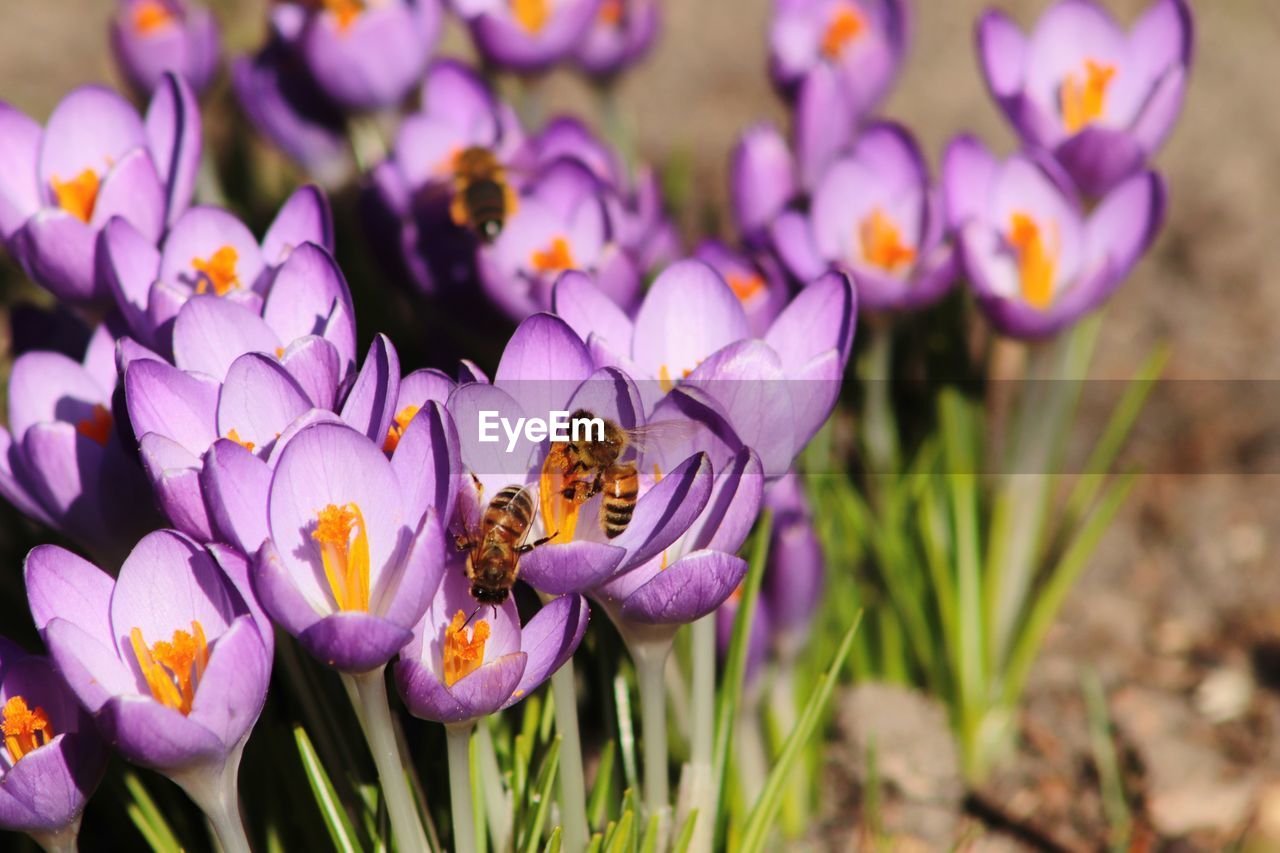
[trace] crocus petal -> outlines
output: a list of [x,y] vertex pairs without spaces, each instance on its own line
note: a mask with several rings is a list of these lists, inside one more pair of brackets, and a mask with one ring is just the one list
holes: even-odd
[[281,346],[281,341],[267,323],[255,312],[238,303],[213,295],[200,295],[189,299],[176,316],[173,333],[174,364],[183,370],[203,373],[220,380],[224,380],[233,362],[245,353],[273,353]]
[[109,645],[101,642],[79,626],[55,615],[43,628],[42,635],[59,672],[82,705],[92,713],[97,713],[111,697],[137,692],[137,684],[132,672],[122,663],[114,644]]
[[800,89],[795,112],[795,143],[797,164],[801,185],[812,191],[817,187],[825,170],[832,160],[851,140],[855,127],[855,117],[837,70],[827,65],[819,65],[805,77]]
[[494,376],[494,383],[512,396],[529,416],[549,418],[549,413],[560,408],[576,386],[591,374],[591,359],[583,342],[564,320],[549,314],[535,314],[523,321],[509,339]]
[[402,660],[396,666],[397,686],[411,713],[420,718],[446,723],[455,723],[486,716],[502,708],[517,689],[526,666],[526,654],[518,652],[501,656],[487,663],[460,679],[451,687],[446,687],[426,666],[415,660]]
[[235,431],[239,439],[265,449],[280,435],[295,418],[312,408],[311,400],[285,368],[271,357],[258,353],[247,353],[234,361],[228,370],[218,403],[218,433],[225,438]]
[[714,486],[705,509],[688,530],[687,539],[691,550],[708,549],[735,554],[746,540],[759,514],[764,492],[764,474],[759,456],[749,448],[741,448],[727,465],[716,471]]
[[339,23],[335,16],[323,13],[313,18],[302,34],[301,51],[312,76],[321,89],[343,107],[353,110],[368,110],[394,107],[422,77],[439,29],[440,9],[436,2],[419,0],[364,7],[349,23]]
[[385,439],[395,414],[395,405],[398,399],[398,384],[400,376],[399,358],[394,347],[385,335],[380,334],[375,337],[361,369],[341,411],[341,417],[380,446]]
[[1022,88],[1027,46],[1025,37],[1016,24],[1003,12],[996,10],[987,10],[979,19],[977,26],[977,37],[978,51],[988,87],[997,99],[1017,93]]
[[253,591],[251,578],[252,566],[251,560],[244,553],[229,546],[218,543],[211,543],[204,546],[231,584],[236,612],[247,612],[251,615],[259,633],[269,659],[273,653],[274,647],[274,625],[258,601]]
[[303,390],[313,406],[317,408],[331,409],[335,404],[341,381],[341,364],[337,348],[330,341],[318,336],[312,335],[293,341],[280,358],[280,363]]
[[429,508],[435,508],[442,519],[451,519],[458,490],[462,484],[464,475],[461,458],[459,435],[452,419],[444,407],[431,400],[413,418],[400,437],[391,461],[392,468],[396,473],[405,492],[403,496],[407,519],[421,518]]
[[440,515],[431,508],[422,518],[407,557],[398,566],[399,571],[384,572],[379,578],[379,584],[371,591],[371,610],[382,615],[387,621],[411,630],[420,621],[440,586],[445,564],[445,536]]
[[593,332],[604,342],[621,352],[629,352],[633,329],[632,322],[617,304],[598,289],[587,274],[572,269],[561,275],[553,289],[552,298],[552,311],[566,322],[584,342]]
[[154,93],[147,111],[145,123],[148,144],[160,178],[166,189],[166,222],[172,225],[190,203],[199,166],[202,136],[202,124],[198,101],[187,82],[177,75],[166,73]]
[[274,543],[268,538],[255,556],[250,576],[251,585],[255,596],[272,619],[293,636],[298,636],[320,620],[321,615],[311,603],[302,595],[285,566]]
[[223,756],[231,750],[215,733],[174,709],[161,704],[147,695],[114,696],[105,703],[98,713],[99,726],[105,739],[129,761],[158,770],[173,771],[197,764],[206,763]]
[[1154,153],[1163,144],[1181,111],[1187,84],[1187,72],[1185,68],[1174,68],[1161,79],[1130,131],[1134,139],[1149,153]]
[[951,227],[956,228],[968,221],[983,215],[1000,163],[981,142],[969,135],[961,135],[951,142],[944,153],[942,175],[943,204],[946,220]]
[[210,448],[204,458],[199,480],[209,514],[212,531],[219,540],[227,542],[246,554],[254,554],[268,535],[266,517],[271,471],[267,464],[238,443],[227,439],[219,439]]
[[245,736],[256,721],[264,703],[271,669],[269,657],[258,628],[251,616],[245,615],[237,618],[227,630],[212,644],[208,662],[201,677],[192,705],[189,719],[214,733],[229,750]]
[[[26,755],[4,774],[3,792],[0,796],[0,825],[7,830],[37,834],[54,833],[65,828],[79,819],[87,798],[100,780],[105,763],[105,752],[100,745],[86,750],[87,742],[97,739],[87,734],[61,734],[42,747]],[[96,767],[83,766],[90,760]]]
[[198,458],[185,447],[158,433],[147,433],[140,438],[140,455],[150,480],[158,504],[173,526],[200,541],[208,541],[213,535],[199,481]]
[[1110,190],[1120,181],[1140,170],[1148,155],[1148,151],[1130,132],[1095,126],[1089,126],[1064,141],[1055,151],[1055,158],[1070,175],[1081,192],[1087,196],[1096,197]]
[[334,241],[332,215],[327,198],[323,191],[313,185],[304,185],[294,192],[281,207],[262,240],[262,253],[268,264],[276,266],[284,262],[294,249],[308,242],[316,244],[330,252],[334,250]]
[[578,647],[585,632],[590,616],[590,609],[585,598],[579,595],[561,596],[548,603],[526,623],[521,632],[521,648],[527,656],[524,672],[518,686],[504,707],[513,704],[535,689],[566,662]]
[[460,443],[459,450],[464,467],[481,482],[485,495],[492,496],[509,484],[524,484],[528,477],[536,447],[521,428],[512,442],[492,413],[497,413],[497,418],[505,419],[513,429],[526,415],[520,405],[510,394],[495,386],[475,383],[460,386],[450,398],[447,407],[454,419]]
[[553,542],[536,548],[521,557],[519,567],[521,579],[539,591],[551,595],[564,595],[588,591],[601,585],[615,573],[626,553],[625,549],[612,545],[580,540],[560,545]]
[[826,350],[835,350],[839,355],[842,365],[847,363],[851,352],[857,315],[856,293],[847,275],[831,271],[803,289],[779,315],[763,339],[778,355],[785,371],[796,370]]
[[299,634],[298,639],[307,651],[324,664],[343,672],[358,673],[367,672],[385,664],[412,639],[412,632],[389,621],[366,613],[345,611],[326,616]]
[[112,640],[108,611],[114,580],[99,568],[66,549],[52,545],[40,545],[28,553],[24,566],[24,576],[29,606],[36,628],[42,632],[54,618],[60,618],[77,627],[98,643],[110,648]]
[[15,435],[21,436],[37,423],[59,421],[75,424],[93,416],[94,406],[110,402],[107,391],[99,385],[79,363],[59,353],[37,350],[20,355],[14,362],[8,388],[9,404],[9,424]]
[[45,204],[55,204],[52,188],[53,179],[69,180],[87,169],[101,173],[130,150],[146,145],[142,122],[132,105],[118,93],[101,86],[84,86],[72,91],[55,107],[46,124],[39,157],[38,182]]
[[106,281],[133,335],[145,342],[151,341],[152,330],[147,311],[150,290],[159,273],[161,252],[124,217],[114,217],[106,225],[99,240],[99,263]]
[[126,402],[134,434],[140,436],[151,431],[169,437],[196,455],[201,454],[216,438],[216,412],[219,387],[214,380],[194,376],[158,361],[144,359],[131,362],[125,374]]
[[658,377],[664,372],[674,379],[691,370],[703,359],[727,344],[749,337],[749,328],[741,303],[717,272],[702,261],[688,260],[673,264],[654,281],[636,317],[632,357],[647,377]]
[[800,211],[790,210],[779,215],[769,228],[769,240],[776,254],[795,278],[804,283],[814,280],[829,268],[829,263],[822,255],[816,243],[810,218]]
[[41,205],[36,179],[38,150],[42,133],[40,125],[28,116],[8,104],[0,102],[0,240],[7,241]]
[[638,500],[631,521],[621,535],[612,541],[615,545],[627,549],[628,555],[621,568],[625,571],[647,561],[660,553],[684,534],[706,505],[712,491],[712,471],[710,462],[706,454],[698,454],[664,475],[658,483]]
[[31,278],[58,297],[70,301],[84,301],[101,296],[95,274],[95,253],[96,233],[87,225],[71,214],[59,209],[45,208],[31,218],[12,236],[9,248]]
[[742,558],[716,551],[696,551],[682,558],[659,572],[624,601],[621,612],[625,618],[652,624],[684,624],[694,621],[711,612],[723,602],[741,582],[747,571],[747,563]]
[[102,502],[106,485],[103,479],[105,450],[93,440],[79,434],[71,423],[40,423],[27,430],[22,443],[30,475],[27,479],[34,496],[67,530],[75,532],[77,539],[100,541],[107,539],[109,531],[104,519]]
[[775,125],[767,123],[755,126],[744,133],[731,155],[730,172],[731,205],[738,228],[748,241],[758,243],[768,225],[795,195],[797,190],[791,151],[781,133]]
[[[349,309],[352,305],[350,292],[345,278],[328,250],[315,242],[304,242],[295,245],[275,274],[263,308],[263,318],[284,342],[308,335],[324,333],[326,324],[336,302],[340,302]],[[263,249],[268,260],[275,257],[269,249]],[[350,352],[354,355],[354,335],[351,340]]]
[[235,252],[235,272],[239,286],[228,292],[236,294],[253,290],[264,268],[264,263],[258,242],[248,228],[231,213],[221,208],[198,206],[187,210],[174,224],[165,238],[159,279],[167,283],[183,285],[194,291],[204,279],[196,265],[207,261],[222,249],[229,248]]
[[1124,278],[1155,238],[1163,222],[1166,204],[1166,192],[1163,180],[1156,173],[1148,172],[1129,179],[1108,194],[1090,217],[1086,226],[1087,251],[1090,258],[1090,266],[1105,264],[1110,274],[1118,279]]
[[130,152],[113,165],[102,180],[95,202],[90,225],[98,229],[116,215],[125,216],[147,239],[158,240],[163,232],[165,222],[163,189],[150,156],[145,150],[139,148]]

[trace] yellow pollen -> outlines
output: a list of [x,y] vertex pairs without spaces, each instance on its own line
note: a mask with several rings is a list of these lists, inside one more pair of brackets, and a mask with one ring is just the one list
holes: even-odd
[[462,610],[458,610],[445,630],[443,653],[444,680],[447,687],[451,687],[462,678],[478,669],[483,663],[485,645],[490,635],[490,626],[486,620],[478,620],[470,630],[466,626],[467,618]]
[[575,264],[571,254],[569,245],[565,237],[557,236],[551,242],[548,248],[542,251],[534,251],[531,258],[531,265],[537,272],[557,272],[573,268]]
[[762,277],[756,274],[735,274],[731,273],[726,278],[728,284],[740,301],[746,303],[765,288],[765,283]]
[[131,646],[142,673],[154,698],[161,703],[186,715],[191,712],[195,694],[208,662],[209,655],[206,638],[200,623],[193,620],[190,633],[181,629],[175,630],[170,641],[159,641],[148,648],[140,628],[134,627],[130,633]]
[[863,258],[869,264],[889,272],[896,272],[916,259],[916,251],[902,241],[901,234],[897,226],[889,216],[877,208],[860,223],[858,232]]
[[51,186],[59,207],[87,224],[92,218],[100,185],[100,180],[96,172],[91,169],[85,169],[72,179],[64,181],[55,176],[51,178]]
[[581,504],[574,500],[563,496],[570,483],[567,471],[552,462],[557,458],[554,453],[549,455],[543,466],[539,483],[540,510],[546,529],[554,531],[558,542],[568,542],[573,540]]
[[232,289],[238,289],[242,286],[237,273],[238,251],[233,247],[225,244],[206,260],[193,257],[191,265],[201,276],[196,288],[198,294],[205,294],[211,289],[219,297],[227,295]]
[[549,0],[510,0],[510,6],[512,14],[518,23],[531,35],[537,35],[545,27],[551,16],[551,12]]
[[242,440],[239,436],[237,430],[233,428],[234,429],[229,430],[225,437],[246,449],[248,451],[252,452],[256,446],[254,442]]
[[171,10],[158,0],[144,0],[134,7],[132,18],[133,29],[139,34],[148,35],[170,24],[175,20]]
[[862,34],[866,26],[864,19],[855,6],[843,5],[833,15],[822,38],[820,49],[822,54],[828,59],[833,61],[840,59],[847,47]]
[[[664,364],[659,366],[658,377],[660,387],[664,393],[671,391],[674,387],[676,383],[672,380],[671,374],[668,366]],[[686,378],[693,372],[689,369],[681,369],[681,379]]]
[[16,763],[26,754],[46,744],[55,736],[47,716],[42,707],[29,708],[21,695],[15,695],[8,699],[2,710],[3,720],[0,724],[12,764]]
[[94,441],[100,445],[105,446],[109,437],[113,422],[112,416],[108,409],[100,404],[94,404],[90,417],[80,420],[76,425],[76,432]]
[[320,544],[323,566],[335,603],[341,611],[367,611],[369,606],[370,584],[370,558],[367,532],[361,511],[356,504],[350,503],[342,507],[330,504],[317,513],[317,525],[311,536]]
[[625,10],[623,0],[604,0],[600,7],[598,15],[600,21],[604,24],[610,26],[617,26],[622,22]]
[[277,359],[283,359],[286,351],[284,347],[278,347],[274,350]]
[[1115,66],[1086,59],[1083,79],[1076,73],[1068,74],[1060,88],[1060,105],[1064,126],[1069,133],[1075,133],[1099,119],[1104,112],[1106,92],[1116,73]]
[[404,432],[413,418],[421,408],[417,406],[409,405],[400,410],[395,416],[384,441],[383,451],[390,453],[395,451]]
[[1046,245],[1039,225],[1026,213],[1013,213],[1011,225],[1007,238],[1017,254],[1020,286],[1023,299],[1037,309],[1045,309],[1052,303],[1058,249]]
[[322,0],[324,8],[330,12],[336,17],[339,30],[344,32],[351,27],[364,9],[363,0]]

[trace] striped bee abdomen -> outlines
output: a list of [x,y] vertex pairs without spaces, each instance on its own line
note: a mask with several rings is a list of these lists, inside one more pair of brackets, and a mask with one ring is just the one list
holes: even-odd
[[639,488],[639,479],[636,467],[632,462],[610,466],[601,477],[603,496],[600,513],[600,524],[607,538],[615,538],[625,530],[633,515],[637,500]]

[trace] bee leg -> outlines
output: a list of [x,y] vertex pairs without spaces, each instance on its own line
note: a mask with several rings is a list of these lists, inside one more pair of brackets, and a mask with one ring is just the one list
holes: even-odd
[[455,546],[458,551],[463,551],[472,548],[475,544],[473,540],[467,536],[461,535],[455,535]]
[[552,540],[558,535],[558,530],[550,535],[537,540],[531,543],[527,543],[516,548],[517,554],[523,554],[528,552],[539,546],[544,544]]

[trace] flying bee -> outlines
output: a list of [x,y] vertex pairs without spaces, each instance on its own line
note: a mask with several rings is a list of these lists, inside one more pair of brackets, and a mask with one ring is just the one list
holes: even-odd
[[485,508],[477,527],[456,539],[458,550],[468,550],[466,573],[471,585],[470,594],[481,604],[501,605],[507,598],[518,577],[520,556],[553,538],[554,534],[530,543],[524,542],[533,521],[535,506],[530,490],[517,485],[509,485],[498,492]]
[[658,423],[635,429],[626,429],[607,419],[600,418],[604,428],[598,429],[590,422],[597,417],[583,408],[570,414],[570,424],[584,424],[586,437],[580,439],[574,431],[569,441],[554,441],[542,468],[543,481],[549,488],[544,495],[544,518],[552,518],[557,514],[546,497],[557,497],[564,504],[580,506],[598,494],[602,494],[599,523],[606,537],[612,539],[624,532],[634,512],[639,492],[639,471],[635,460],[620,461],[629,449],[639,450],[648,439],[669,428],[683,428],[684,424],[673,422]]
[[501,233],[506,221],[515,211],[518,195],[508,182],[506,168],[491,151],[483,147],[473,146],[464,149],[455,156],[452,169],[453,197],[450,206],[450,217],[457,226],[469,228],[482,243],[492,243]]

